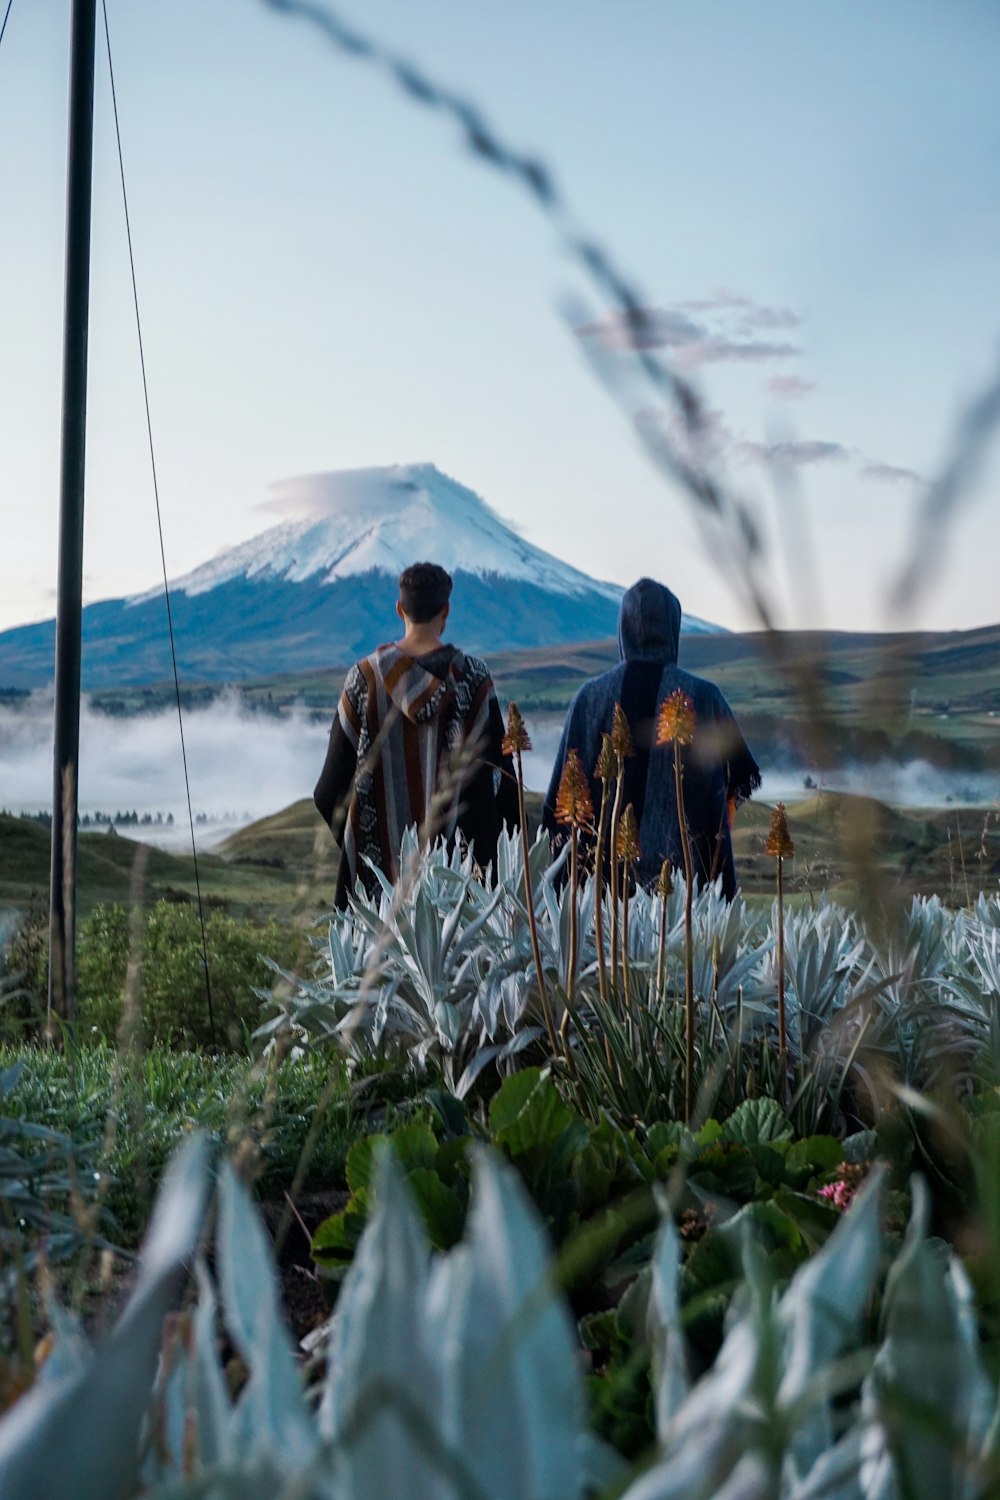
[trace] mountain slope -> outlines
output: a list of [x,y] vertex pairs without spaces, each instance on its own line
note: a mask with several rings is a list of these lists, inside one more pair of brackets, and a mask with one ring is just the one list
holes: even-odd
[[[309,476],[276,486],[277,506],[300,514],[233,548],[172,583],[170,592],[181,677],[208,682],[239,682],[269,674],[342,666],[396,633],[397,573],[410,562],[429,558],[447,567],[455,582],[448,636],[467,649],[484,653],[592,640],[615,634],[621,587],[592,579],[518,536],[475,494],[427,464]],[[83,679],[85,688],[98,690],[161,681],[171,674],[162,590],[92,605],[84,611]],[[54,624],[49,621],[0,633],[0,687],[37,687],[52,679]],[[686,618],[686,630],[712,630],[699,619]]]

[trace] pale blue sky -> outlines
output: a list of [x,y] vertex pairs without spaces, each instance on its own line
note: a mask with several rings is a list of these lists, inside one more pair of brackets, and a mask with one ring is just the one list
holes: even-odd
[[[759,452],[764,440],[801,442],[797,504],[815,541],[821,589],[794,606],[776,561],[774,584],[788,624],[885,625],[884,584],[900,561],[919,486],[878,466],[931,476],[946,456],[955,418],[1000,359],[1000,115],[995,106],[1000,14],[994,0],[841,0],[834,6],[791,0],[505,0],[371,0],[342,12],[478,102],[504,136],[547,161],[581,219],[633,276],[705,395],[731,472],[776,517]],[[553,233],[512,184],[470,160],[449,121],[412,105],[371,69],[336,54],[302,23],[277,17],[259,0],[109,0],[170,571],[177,575],[269,523],[258,506],[272,481],[304,471],[428,459],[476,490],[534,541],[599,576],[627,583],[644,571],[669,581],[690,611],[735,627],[749,622],[701,549],[684,501],[648,466],[629,421],[599,387],[561,310],[568,297],[586,297],[595,321],[608,313],[558,247]],[[54,580],[69,4],[64,0],[15,0],[0,60],[0,627],[51,613]],[[158,558],[102,35],[97,104],[87,598],[138,591],[156,583]],[[954,536],[937,586],[909,623],[940,627],[983,624],[999,617],[1000,470],[994,461]]]

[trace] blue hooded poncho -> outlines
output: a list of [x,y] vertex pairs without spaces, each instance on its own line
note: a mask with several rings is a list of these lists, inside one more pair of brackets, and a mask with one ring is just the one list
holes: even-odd
[[542,821],[551,834],[556,834],[555,808],[558,786],[568,751],[575,747],[590,778],[595,809],[599,805],[601,785],[593,776],[603,733],[610,732],[615,705],[620,703],[630,727],[636,754],[626,760],[622,807],[631,802],[638,822],[641,856],[635,873],[641,884],[653,885],[666,858],[674,868],[683,868],[683,854],[677,813],[672,745],[655,746],[656,722],[660,706],[675,689],[682,688],[694,702],[696,725],[693,743],[682,748],[684,804],[696,876],[701,884],[721,877],[723,893],[731,900],[737,889],[727,804],[741,804],[760,784],[760,771],[719,688],[677,667],[682,606],[671,590],[645,577],[623,595],[619,625],[620,664],[583,685],[570,705],[544,808]]

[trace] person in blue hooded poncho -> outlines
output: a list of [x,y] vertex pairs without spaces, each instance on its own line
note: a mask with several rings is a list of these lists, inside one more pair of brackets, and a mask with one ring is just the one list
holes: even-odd
[[575,748],[591,779],[594,807],[599,804],[601,787],[594,773],[604,733],[610,733],[616,704],[620,704],[631,730],[634,753],[625,760],[621,807],[632,804],[639,830],[640,857],[634,872],[639,883],[650,886],[658,879],[664,859],[674,868],[684,868],[675,789],[673,746],[655,744],[657,719],[662,705],[678,687],[692,699],[695,717],[694,738],[682,748],[683,798],[695,876],[701,884],[721,878],[723,894],[731,901],[737,888],[730,829],[732,812],[760,786],[760,771],[721,692],[715,685],[677,666],[682,611],[680,602],[668,588],[645,577],[624,593],[619,620],[619,664],[583,685],[570,705],[543,810],[543,824],[554,838],[560,833],[555,814],[558,787],[568,753]]

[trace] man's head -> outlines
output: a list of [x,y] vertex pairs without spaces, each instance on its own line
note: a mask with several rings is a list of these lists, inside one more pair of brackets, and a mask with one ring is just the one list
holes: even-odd
[[410,625],[425,625],[438,620],[442,627],[449,611],[452,580],[449,574],[436,563],[420,562],[409,566],[399,576],[399,599],[396,613]]
[[680,602],[669,589],[649,578],[642,578],[623,594],[619,620],[619,652],[621,660],[650,660],[673,664],[677,663],[682,613]]

